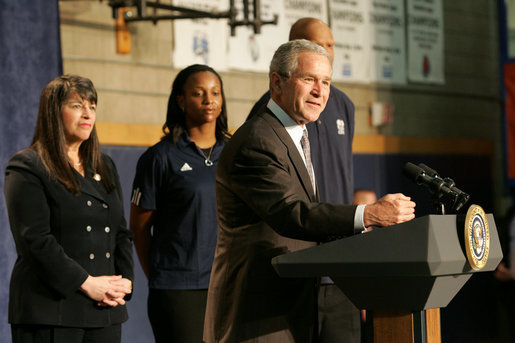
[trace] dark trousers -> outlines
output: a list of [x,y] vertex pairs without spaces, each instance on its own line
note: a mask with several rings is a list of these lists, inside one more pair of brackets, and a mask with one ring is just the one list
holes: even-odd
[[361,343],[361,325],[360,312],[337,286],[333,284],[321,285],[318,300],[319,338],[318,343]]
[[162,290],[150,289],[148,299],[148,314],[154,335],[156,343],[202,343],[204,320],[207,298],[207,290]]
[[15,343],[117,343],[121,342],[121,323],[107,327],[99,328],[81,328],[59,327],[40,325],[16,325],[11,325],[12,342]]

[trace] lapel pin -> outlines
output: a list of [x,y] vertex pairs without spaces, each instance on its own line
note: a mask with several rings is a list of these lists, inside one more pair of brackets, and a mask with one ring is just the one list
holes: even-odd
[[100,174],[96,173],[93,175],[93,179],[97,181],[101,181],[101,177]]

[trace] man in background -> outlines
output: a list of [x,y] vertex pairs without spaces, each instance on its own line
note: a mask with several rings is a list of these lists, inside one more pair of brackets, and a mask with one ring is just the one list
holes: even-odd
[[[340,204],[351,204],[353,200],[353,170],[352,147],[354,131],[354,106],[351,100],[341,91],[331,84],[329,97],[326,107],[316,122],[306,123],[312,155],[312,160],[319,193],[319,201]],[[321,285],[318,302],[319,306],[319,331],[321,343],[343,342],[348,343],[360,343],[360,312],[329,278],[325,277],[321,281]],[[330,28],[317,18],[301,18],[291,26],[289,37],[290,41],[297,39],[307,39],[325,48],[329,54],[331,65],[334,59],[334,40]],[[248,117],[248,120],[270,100],[270,93],[266,92],[253,107]]]

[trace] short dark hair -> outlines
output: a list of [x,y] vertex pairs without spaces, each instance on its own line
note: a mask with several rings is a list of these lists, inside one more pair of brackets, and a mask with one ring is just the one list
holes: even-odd
[[213,73],[218,79],[220,83],[222,99],[222,105],[221,112],[216,121],[215,135],[217,140],[226,140],[230,135],[227,128],[227,109],[222,80],[219,74],[212,68],[206,65],[195,64],[187,67],[180,71],[174,80],[168,102],[166,121],[162,128],[165,135],[162,139],[169,139],[174,143],[176,143],[178,138],[186,129],[186,113],[179,107],[177,97],[184,94],[184,86],[191,75],[205,71]]
[[[87,78],[75,75],[62,75],[54,79],[45,86],[41,95],[37,120],[31,148],[37,152],[48,172],[66,187],[70,191],[75,194],[80,193],[80,184],[68,160],[66,148],[66,134],[61,110],[64,103],[74,94],[78,94],[82,99],[86,99],[93,104],[97,103],[98,97],[93,83]],[[108,191],[114,190],[114,183],[103,161],[95,125],[94,125],[89,138],[82,143],[79,149],[79,153],[84,169],[90,168],[100,174]]]

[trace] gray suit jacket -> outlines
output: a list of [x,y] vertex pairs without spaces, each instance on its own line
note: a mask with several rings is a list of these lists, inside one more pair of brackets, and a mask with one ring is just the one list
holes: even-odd
[[217,171],[218,240],[209,288],[204,337],[205,342],[310,342],[315,328],[316,310],[316,279],[281,279],[272,268],[270,261],[274,256],[309,247],[332,236],[352,235],[355,206],[316,203],[305,165],[296,147],[280,121],[267,109],[240,127],[222,152]]

